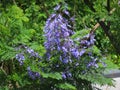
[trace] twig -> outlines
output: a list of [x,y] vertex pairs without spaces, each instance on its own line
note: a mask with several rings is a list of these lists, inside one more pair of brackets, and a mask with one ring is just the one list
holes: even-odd
[[7,74],[3,68],[4,63],[3,62],[0,68],[5,75],[7,76]]
[[[91,29],[90,33],[94,33],[96,29],[100,26],[99,22]],[[110,14],[112,14],[116,9],[117,8],[113,8],[109,13]],[[105,20],[105,18],[104,18],[100,21],[104,22]]]
[[[97,23],[90,32],[90,33],[94,33],[95,31],[100,25],[101,24]],[[105,22],[103,21],[105,21],[104,17],[101,21]]]
[[13,0],[13,2],[16,6],[17,5],[15,0]]

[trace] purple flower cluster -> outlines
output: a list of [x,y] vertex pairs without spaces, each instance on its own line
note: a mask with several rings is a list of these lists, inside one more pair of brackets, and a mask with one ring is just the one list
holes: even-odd
[[29,57],[41,58],[41,56],[36,52],[32,49],[28,47],[25,47],[25,51],[31,56]]
[[93,33],[89,33],[91,34],[86,34],[88,35],[84,36],[82,40],[80,40],[80,44],[82,47],[80,48],[87,48],[93,45],[94,45],[95,39],[94,40],[95,35]]
[[[51,56],[51,52],[55,50],[58,52],[62,52],[62,55],[60,55],[60,61],[64,63],[65,64],[70,63],[68,62],[72,62],[71,57],[72,55],[74,58],[78,58],[77,59],[85,53],[85,49],[78,49],[78,47],[70,37],[70,36],[74,34],[74,32],[70,29],[71,25],[69,25],[69,20],[65,18],[60,14],[52,14],[48,19],[46,22],[45,28],[44,29],[45,35],[44,35],[46,38],[46,43],[45,41],[44,45],[47,51],[46,55],[48,58],[49,60]],[[63,13],[68,15],[68,11],[66,10],[64,10]],[[61,7],[59,6],[58,6],[54,9],[57,10]]]
[[58,15],[56,14],[52,14],[50,18],[47,20],[46,25],[44,30],[46,39],[45,45],[46,49],[51,51],[56,49],[58,50],[65,49],[65,48],[61,46],[63,46],[61,42],[65,42],[62,40],[65,40],[69,42],[68,40],[70,35],[73,34],[72,30],[68,29],[68,23],[66,19],[61,16],[63,15],[59,14]]
[[[19,62],[21,66],[22,65],[24,64],[25,56],[23,55],[27,55],[25,54],[30,55],[27,57],[41,60],[41,56],[36,52],[32,49],[24,45],[20,45],[22,46],[17,47],[16,50],[22,50],[22,53],[16,54],[16,58]],[[29,66],[27,69],[29,77],[34,80],[35,80],[35,79],[40,77],[40,74],[37,72],[33,72],[30,68]]]
[[27,67],[28,74],[31,79],[35,80],[35,79],[40,77],[40,74],[38,72],[34,72],[29,68],[31,67]]
[[[73,29],[72,25],[70,25],[70,22],[72,22],[75,20],[72,18],[70,18],[70,14],[65,8],[61,13],[55,12],[58,14],[53,14],[47,19],[46,24],[44,30],[44,35],[46,40],[44,43],[45,49],[46,47],[45,60],[46,58],[49,60],[53,61],[53,63],[50,62],[49,65],[47,62],[46,68],[41,67],[42,69],[42,71],[49,69],[48,71],[57,72],[62,72],[61,75],[63,79],[63,80],[70,79],[74,79],[74,75],[73,72],[79,71],[83,70],[82,72],[83,74],[87,72],[87,68],[89,70],[91,67],[96,68],[100,67],[98,65],[99,60],[96,58],[94,58],[95,54],[93,54],[92,50],[87,50],[90,48],[94,45],[95,40],[94,37],[95,37],[93,33],[88,34],[84,36],[82,37],[84,38],[77,38],[77,40],[75,40],[79,42],[79,45],[75,43],[75,42],[71,37],[71,35],[75,34],[72,29]],[[22,66],[25,59],[24,53],[25,54],[27,54],[29,58],[41,60],[42,57],[36,52],[32,49],[24,45],[21,46],[23,47],[19,46],[21,47],[17,47],[22,50],[22,53],[16,54],[16,58],[19,62]],[[27,71],[30,78],[34,80],[41,77],[39,73],[34,71],[29,67],[27,67]],[[53,10],[58,11],[62,7],[59,5]],[[83,64],[87,67],[81,67],[81,66]],[[64,16],[64,15],[68,16],[66,19]],[[54,59],[59,61],[55,61],[54,63]],[[51,58],[54,56],[56,58]],[[39,65],[38,68],[40,68]]]
[[72,77],[72,73],[68,72],[62,72],[62,78],[64,79],[71,78]]
[[24,55],[21,53],[20,54],[16,54],[16,59],[19,61],[20,65],[23,65],[23,62],[25,59]]
[[93,67],[98,68],[99,67],[97,63],[98,62],[97,58],[92,58],[92,60],[88,63],[87,68]]
[[[83,55],[87,55],[90,57],[90,60],[87,61],[91,61],[86,63],[88,63],[87,67],[89,68],[89,67],[93,66],[97,68],[98,68],[97,62],[99,61],[96,59],[91,59],[92,55],[93,54],[89,55],[88,54],[92,53],[92,50],[91,52],[87,52],[87,49],[92,46],[93,46],[95,41],[94,37],[95,37],[93,33],[88,34],[84,36],[83,37],[82,39],[78,39],[80,43],[80,45],[77,45],[74,41],[74,40],[69,37],[74,34],[76,33],[71,29],[72,27],[69,23],[70,20],[74,21],[73,20],[73,18],[67,18],[67,19],[63,17],[63,13],[70,17],[70,15],[68,11],[67,10],[63,10],[62,15],[61,13],[53,14],[47,19],[46,24],[44,30],[44,34],[45,32],[44,36],[46,37],[46,40],[44,44],[45,47],[47,52],[46,53],[47,59],[50,60],[50,58],[51,58],[53,54],[52,52],[56,53],[60,55],[59,58],[59,59],[63,64],[74,63],[73,65],[78,66],[79,66],[79,63],[73,59],[80,60]],[[66,71],[63,71],[62,76],[65,79],[72,76],[72,74],[67,72],[69,72],[69,69],[66,73]],[[53,10],[57,11],[59,10],[61,6],[59,5]]]
[[60,9],[61,5],[57,5],[54,9],[54,11],[56,11]]
[[36,52],[32,49],[26,46],[22,45],[23,46],[20,46],[16,49],[18,50],[23,49],[22,53],[16,54],[16,59],[19,61],[20,65],[23,65],[23,61],[25,60],[25,56],[24,55],[25,53],[29,54],[30,59],[32,57],[36,58],[41,59],[41,56]]

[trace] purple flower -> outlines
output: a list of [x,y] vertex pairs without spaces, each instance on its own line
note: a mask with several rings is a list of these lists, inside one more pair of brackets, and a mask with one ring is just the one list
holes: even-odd
[[92,52],[88,52],[88,54],[91,58],[92,55]]
[[68,11],[66,10],[62,11],[67,15],[69,16],[70,15]]
[[60,5],[58,5],[53,9],[56,11],[60,9]]
[[62,76],[62,78],[65,79],[68,77],[66,75],[63,71]]
[[26,48],[26,52],[30,54],[30,58],[31,57],[41,58],[41,56],[39,56],[39,54],[32,49],[27,47]]
[[75,17],[74,16],[69,19],[73,22],[75,21]]
[[61,46],[59,44],[57,47],[58,52],[59,51],[61,50]]
[[87,51],[84,49],[82,49],[79,54],[81,56]]
[[38,77],[40,77],[40,74],[37,72],[35,72],[35,76]]
[[[44,44],[45,47],[47,52],[46,53],[47,57],[49,58],[48,52],[51,53],[51,52],[56,50],[56,52],[60,52],[63,53],[64,57],[60,58],[60,60],[64,63],[68,63],[69,59],[68,58],[69,54],[68,56],[70,48],[72,48],[73,43],[73,39],[72,41],[69,36],[70,36],[72,32],[73,31],[68,28],[69,24],[68,25],[68,20],[65,18],[60,14],[52,14],[54,15],[50,16],[46,23],[44,30],[45,34],[44,36],[46,37],[46,40]],[[58,6],[57,8],[56,6],[56,10],[58,10],[60,6]],[[54,18],[51,17],[54,16]],[[65,57],[67,58],[64,58]]]
[[98,64],[95,63],[94,65],[97,69],[99,67]]
[[101,62],[103,66],[106,67],[108,65],[106,63],[100,60],[99,59],[100,64]]
[[62,49],[64,52],[68,52],[67,47],[66,49],[63,45]]
[[31,67],[27,67],[28,74],[31,79],[35,80],[35,79],[40,77],[40,74],[38,72],[34,72],[29,68]]
[[79,53],[78,49],[74,48],[71,50],[72,55],[77,58],[79,57]]
[[35,76],[34,76],[32,71],[31,71],[30,67],[27,67],[28,74],[30,77],[31,78],[34,80],[35,78]]
[[69,35],[68,31],[67,33],[66,31],[64,34],[64,37],[68,37]]
[[[48,60],[52,57],[51,56],[57,55],[59,59],[59,61],[63,63],[65,67],[68,66],[64,64],[69,64],[77,66],[80,65],[80,61],[77,61],[83,59],[79,59],[84,55],[88,55],[87,56],[89,60],[86,60],[87,66],[88,67],[93,67],[98,68],[98,60],[94,58],[90,58],[93,57],[93,54],[91,54],[88,52],[88,48],[92,47],[95,41],[93,33],[92,35],[91,33],[84,36],[82,37],[84,38],[78,38],[79,43],[74,43],[77,42],[70,37],[70,36],[74,34],[73,30],[70,30],[73,28],[69,23],[74,21],[74,17],[70,18],[70,15],[68,11],[64,9],[65,10],[61,12],[65,13],[62,15],[61,13],[52,14],[47,20],[46,23],[44,30],[45,41],[44,45],[46,49],[46,56]],[[72,73],[69,72],[69,70],[65,70],[67,71],[62,73],[62,76],[65,80],[68,77],[72,77]],[[61,6],[59,5],[53,9],[56,11],[58,11],[59,10]],[[63,17],[63,15],[64,15],[68,18]],[[55,67],[57,67],[56,64]],[[75,60],[76,58],[77,60]],[[78,45],[79,44],[81,45]],[[68,67],[69,69],[69,66]]]
[[80,40],[80,44],[84,47],[86,48],[93,45],[95,41],[94,37],[96,36],[93,34],[88,34],[84,36],[82,40]]
[[108,65],[104,62],[102,62],[102,65],[105,67]]
[[63,60],[61,55],[59,59],[60,59],[61,62]]
[[68,72],[69,71],[65,71],[63,72],[62,73],[62,78],[64,79],[71,78],[72,77],[72,73]]
[[72,77],[72,74],[71,73],[67,73],[67,77]]
[[30,54],[34,52],[34,50],[29,48],[27,48],[26,51]]
[[95,40],[95,38],[94,40],[95,35],[91,35],[90,39],[90,43],[93,44],[94,44]]
[[82,40],[80,43],[83,45],[88,46],[90,46],[90,42],[86,40]]
[[27,70],[30,71],[31,70],[30,67],[27,67]]
[[20,53],[21,54],[16,54],[16,59],[19,61],[20,65],[23,65],[23,62],[25,59],[24,55]]
[[51,56],[50,52],[47,52],[46,55],[48,59],[49,61]]
[[57,14],[52,14],[50,18],[54,18],[56,15]]
[[98,68],[99,67],[97,63],[97,58],[92,58],[92,62],[91,60],[87,65],[87,68],[92,67]]
[[21,60],[25,60],[25,59],[24,55],[20,53],[21,54],[16,54],[16,59]]
[[67,64],[69,62],[68,58],[65,58],[61,61],[65,64]]

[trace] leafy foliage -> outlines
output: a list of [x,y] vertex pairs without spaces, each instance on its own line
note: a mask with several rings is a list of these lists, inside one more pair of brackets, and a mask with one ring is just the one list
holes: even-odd
[[[7,2],[3,1],[0,1],[0,62],[0,89],[6,90],[19,88],[20,89],[25,89],[56,90],[84,90],[84,89],[88,90],[92,89],[91,84],[99,84],[103,85],[107,84],[112,85],[111,80],[103,76],[103,71],[108,68],[113,68],[114,66],[113,62],[119,65],[119,46],[120,42],[119,37],[119,16],[120,14],[118,2],[117,0],[111,0],[109,3],[109,0],[92,0],[92,3],[88,0],[80,0],[82,1],[74,0],[69,1],[67,0],[44,0],[46,1],[38,0],[29,0],[31,1],[23,0],[24,1],[18,0],[7,0]],[[91,29],[96,23],[100,24],[101,28],[97,28],[93,33]],[[115,8],[115,12],[110,13],[113,8]],[[101,23],[103,17],[105,21]],[[106,25],[109,30],[106,30]],[[108,60],[104,60],[105,57]],[[107,62],[109,64],[106,66]],[[47,18],[47,22],[45,22]],[[45,23],[46,25],[44,29]],[[59,5],[56,7],[54,6]]]

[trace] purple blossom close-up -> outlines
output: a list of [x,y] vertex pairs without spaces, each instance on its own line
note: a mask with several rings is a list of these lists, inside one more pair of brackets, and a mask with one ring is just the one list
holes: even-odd
[[68,77],[66,75],[63,71],[62,76],[62,78],[65,79]]
[[93,58],[92,61],[90,61],[87,65],[88,69],[90,67],[92,67],[98,68],[99,67],[97,63],[97,58]]
[[60,9],[60,5],[58,5],[53,9],[56,11]]
[[27,67],[28,74],[31,79],[35,80],[35,79],[40,77],[40,74],[37,72],[33,72],[30,67]]
[[[46,24],[44,30],[44,34],[45,32],[44,36],[46,37],[46,41],[45,41],[44,45],[47,51],[48,53],[48,51],[51,52],[55,50],[58,50],[58,52],[62,51],[63,53],[64,54],[61,56],[63,64],[64,63],[66,63],[70,60],[66,59],[69,55],[70,53],[69,54],[70,50],[70,48],[74,46],[72,46],[73,44],[73,42],[71,38],[70,40],[70,35],[74,34],[73,33],[73,31],[68,28],[68,24],[69,25],[67,21],[69,21],[60,14],[52,14],[46,22]],[[47,54],[46,54],[47,56],[49,55]],[[63,55],[64,57],[62,57]]]
[[28,47],[26,47],[26,52],[31,55],[29,56],[32,57],[41,58],[41,56],[36,52],[32,49]]
[[23,65],[23,62],[25,59],[24,55],[20,53],[21,54],[16,54],[16,59],[19,61],[20,65]]
[[62,72],[62,78],[64,79],[71,78],[72,77],[72,73],[68,72]]
[[[85,60],[86,64],[87,64],[86,67],[88,69],[91,67],[98,68],[98,60],[95,58],[94,58],[94,54],[92,54],[92,49],[89,53],[88,49],[89,49],[94,45],[95,41],[95,35],[92,33],[87,34],[85,35],[81,38],[77,37],[76,39],[72,39],[71,36],[75,34],[76,34],[73,29],[73,26],[69,23],[75,21],[75,17],[70,17],[70,13],[66,10],[63,10],[63,14],[59,13],[58,12],[51,15],[47,20],[44,28],[44,32],[45,40],[44,44],[46,51],[46,57],[48,60],[52,60],[52,56],[57,55],[58,55],[57,62],[59,62],[60,61],[64,66],[66,70],[66,66],[70,64],[70,65],[74,65],[75,68],[80,68],[78,67],[82,64],[79,64],[83,61],[81,60]],[[69,77],[72,77],[72,73],[67,73],[69,72],[69,68],[68,71],[62,73],[62,78],[65,79]],[[58,5],[54,10],[57,11],[59,10],[61,6]],[[58,67],[55,66],[55,68],[60,68],[60,66]],[[76,42],[77,40],[79,43],[78,45]],[[67,18],[64,17],[65,14]],[[91,58],[92,56],[93,58]],[[86,59],[83,59],[84,58]],[[58,63],[57,64],[58,66]]]

